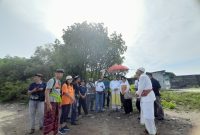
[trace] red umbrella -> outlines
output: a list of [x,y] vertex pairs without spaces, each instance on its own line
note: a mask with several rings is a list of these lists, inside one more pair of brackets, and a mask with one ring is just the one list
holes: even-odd
[[108,70],[109,73],[115,72],[119,72],[128,71],[130,69],[128,67],[121,65],[116,65],[118,64],[111,66]]

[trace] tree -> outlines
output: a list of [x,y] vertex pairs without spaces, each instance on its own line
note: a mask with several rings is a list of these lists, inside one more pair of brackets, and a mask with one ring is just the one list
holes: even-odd
[[94,77],[97,73],[98,75],[100,70],[105,69],[114,64],[121,64],[125,58],[121,56],[123,55],[127,48],[124,41],[123,42],[122,36],[121,34],[117,35],[115,31],[109,38],[107,30],[102,23],[90,23],[84,22],[82,23],[76,23],[65,30],[62,31],[64,31],[63,38],[64,44],[56,47],[61,48],[57,50],[62,55],[58,61],[65,61],[64,67],[69,70],[69,73],[74,74],[78,74],[84,77],[85,77],[87,72],[91,72],[91,76],[89,77]]
[[0,60],[0,97],[0,101],[6,101],[10,100],[15,99],[15,100],[22,96],[21,94],[26,92],[24,91],[27,91],[28,84],[26,79],[31,77],[24,73],[25,70],[28,65],[29,67],[28,60],[29,59],[17,57],[12,57],[8,56]]
[[37,47],[34,54],[31,58],[27,59],[28,58],[12,57],[8,56],[0,60],[0,84],[1,82],[0,91],[0,98],[5,101],[14,99],[18,99],[24,96],[21,95],[26,94],[30,80],[33,75],[37,73],[42,73],[47,81],[49,79],[53,76],[54,71],[58,68],[65,68],[65,76],[69,74],[74,76],[79,74],[83,79],[92,78],[96,79],[99,77],[101,69],[106,69],[111,66],[115,64],[121,64],[124,59],[123,55],[127,48],[121,34],[113,33],[109,36],[107,28],[105,27],[103,23],[90,23],[84,22],[82,23],[76,23],[70,26],[63,30],[63,36],[62,36],[64,43],[62,43],[56,39],[54,43],[49,44],[42,46]]

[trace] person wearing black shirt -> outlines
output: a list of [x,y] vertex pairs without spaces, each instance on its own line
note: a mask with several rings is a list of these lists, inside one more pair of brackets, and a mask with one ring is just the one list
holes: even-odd
[[155,117],[159,120],[163,120],[164,118],[164,113],[161,103],[160,95],[161,97],[160,93],[160,89],[161,87],[159,81],[154,78],[153,79],[152,73],[147,73],[147,74],[150,78],[151,80],[154,93],[155,93],[156,99],[154,103],[154,109]]
[[75,102],[73,103],[71,109],[72,107],[71,116],[71,125],[77,125],[77,123],[75,122],[77,119],[77,105],[79,101],[79,96],[80,86],[80,82],[81,80],[79,76],[75,76],[74,78],[74,82],[73,87],[75,91]]
[[31,131],[30,130],[29,134],[33,134],[35,131],[35,123],[36,115],[36,111],[38,111],[39,115],[39,127],[41,131],[43,127],[44,113],[44,104],[45,96],[44,92],[46,87],[46,83],[42,82],[42,79],[43,75],[41,74],[35,74],[34,78],[33,76],[33,81],[35,81],[31,84],[30,85],[28,90],[29,98],[29,111]]
[[86,97],[87,89],[85,85],[85,80],[84,82],[82,79],[79,93],[80,99],[79,97],[79,101],[78,112],[80,116],[81,114],[81,106],[83,108],[85,115],[88,115],[88,111],[86,103]]

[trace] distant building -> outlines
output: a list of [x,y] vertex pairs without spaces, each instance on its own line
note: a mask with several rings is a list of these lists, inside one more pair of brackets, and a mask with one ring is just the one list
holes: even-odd
[[161,89],[170,89],[171,88],[171,84],[170,81],[175,75],[176,74],[169,72],[167,72],[164,70],[160,71],[152,72],[149,72],[153,74],[151,75],[157,80],[158,80],[161,86]]
[[[189,88],[200,87],[200,74],[198,75],[181,75],[177,76],[173,73],[171,72],[167,72],[164,70],[160,70],[162,71],[148,72],[153,74],[151,75],[157,80],[158,80],[161,86],[161,89],[174,89]],[[135,78],[128,78],[128,80],[130,84],[134,84]]]
[[151,72],[154,78],[158,80],[161,86],[161,89],[176,89],[185,88],[200,87],[200,75],[183,75],[177,76],[173,73],[169,72],[167,72],[164,70],[161,71]]
[[170,84],[171,82],[171,88],[174,89],[183,88],[187,88],[200,87],[200,75],[183,75],[179,76],[175,76],[173,79],[172,77]]

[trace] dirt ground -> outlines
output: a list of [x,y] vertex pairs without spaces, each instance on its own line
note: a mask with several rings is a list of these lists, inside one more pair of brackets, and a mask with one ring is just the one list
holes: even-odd
[[[70,130],[67,135],[99,135],[143,135],[144,127],[139,124],[138,115],[136,109],[132,115],[126,115],[122,113],[111,112],[107,110],[107,111],[103,113],[93,114],[88,117],[84,117],[80,118],[78,122],[81,125],[75,126],[71,126],[69,123]],[[197,112],[182,112],[170,111],[166,111],[166,120],[162,121],[156,121],[156,125],[158,129],[159,135],[200,135],[200,132],[198,132],[198,123],[200,123],[200,114]],[[0,135],[27,135],[29,127],[28,114],[27,106],[20,104],[5,104],[0,106]],[[38,131],[33,135],[40,135],[42,132]],[[37,122],[36,129],[39,127]]]

